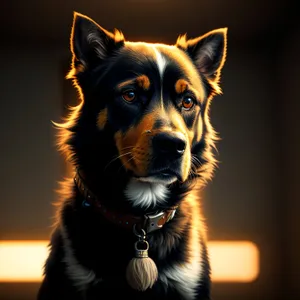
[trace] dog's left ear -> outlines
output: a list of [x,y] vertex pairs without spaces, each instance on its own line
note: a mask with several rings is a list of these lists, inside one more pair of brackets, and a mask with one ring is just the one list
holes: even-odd
[[194,39],[186,40],[186,35],[181,36],[177,38],[176,46],[185,51],[190,56],[197,68],[199,72],[205,76],[209,79],[216,82],[219,80],[221,70],[224,64],[226,56],[227,38],[227,28],[222,28],[211,31],[204,35]]

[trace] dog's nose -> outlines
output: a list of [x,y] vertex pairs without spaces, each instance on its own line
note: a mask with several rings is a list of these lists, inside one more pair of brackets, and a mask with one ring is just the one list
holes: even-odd
[[182,156],[186,148],[186,141],[184,135],[181,133],[173,133],[161,132],[163,133],[159,133],[153,137],[153,142],[152,140],[154,153],[158,154],[162,154],[171,158],[174,158]]

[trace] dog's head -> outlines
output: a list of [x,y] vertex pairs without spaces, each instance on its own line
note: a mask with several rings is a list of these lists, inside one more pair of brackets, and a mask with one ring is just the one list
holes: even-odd
[[[226,28],[215,30],[197,38],[188,40],[185,35],[178,38],[175,45],[157,44],[125,41],[123,34],[119,31],[109,32],[87,17],[76,13],[74,17],[71,39],[71,48],[73,56],[72,68],[68,76],[73,80],[80,93],[82,102],[72,113],[69,119],[62,127],[64,131],[60,142],[63,149],[67,151],[81,167],[97,170],[100,175],[109,176],[112,165],[118,166],[113,171],[115,176],[125,170],[126,183],[125,193],[131,200],[146,206],[164,200],[170,185],[181,184],[197,178],[204,180],[210,177],[215,161],[211,152],[216,136],[210,124],[208,114],[210,101],[213,96],[221,92],[219,85],[220,72],[225,60],[226,52]],[[152,191],[144,196],[147,189]]]

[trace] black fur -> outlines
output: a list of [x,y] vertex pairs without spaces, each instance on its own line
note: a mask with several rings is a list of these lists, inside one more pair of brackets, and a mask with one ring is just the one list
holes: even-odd
[[[137,215],[143,215],[150,212],[163,210],[171,206],[179,205],[174,218],[160,229],[148,234],[149,255],[156,263],[159,273],[177,264],[185,263],[189,258],[190,233],[196,225],[195,219],[201,218],[198,201],[193,195],[212,175],[216,162],[212,153],[216,137],[207,117],[210,100],[215,94],[219,93],[218,80],[225,58],[226,42],[226,29],[199,40],[186,40],[182,36],[177,43],[177,49],[185,59],[188,68],[197,70],[205,96],[199,99],[195,94],[195,106],[201,108],[197,114],[195,110],[184,112],[180,107],[183,96],[175,93],[174,84],[180,79],[190,81],[189,73],[182,67],[182,61],[177,61],[176,57],[165,55],[167,63],[162,82],[155,58],[140,52],[135,52],[124,40],[121,33],[111,34],[84,16],[75,13],[71,43],[73,63],[70,75],[78,89],[82,102],[70,115],[65,124],[59,125],[59,147],[74,165],[82,171],[89,189],[110,209]],[[210,299],[210,270],[205,237],[205,229],[202,223],[198,221],[199,241],[201,247],[202,269],[193,298],[178,292],[177,283],[171,280],[167,283],[158,280],[152,288],[140,293],[129,287],[125,278],[125,270],[128,263],[134,255],[133,246],[136,239],[131,231],[107,221],[93,206],[83,207],[84,195],[78,190],[71,177],[62,183],[62,200],[58,207],[57,221],[51,238],[50,253],[45,265],[45,277],[38,294],[38,300],[83,299],[173,299]],[[187,178],[180,180],[181,159],[175,160],[152,158],[148,165],[148,174],[166,166],[179,174],[178,179],[169,186],[169,195],[164,203],[146,208],[132,205],[123,194],[129,179],[136,175],[133,170],[128,169],[120,159],[113,159],[121,154],[114,138],[118,132],[125,136],[131,126],[138,126],[147,114],[151,114],[159,104],[161,83],[166,111],[172,111],[183,120],[187,130],[194,131],[194,136],[190,143],[190,150],[194,158]],[[80,266],[92,271],[95,277],[90,283],[77,285],[70,277],[66,257],[65,241],[62,232],[62,225],[67,235],[74,257]],[[138,104],[130,105],[122,100],[122,91],[115,90],[118,84],[137,75],[147,75],[151,82],[149,89],[133,86],[139,98]],[[151,130],[159,130],[165,126],[176,130],[172,121],[157,117]],[[103,129],[96,125],[100,112],[107,110]],[[212,42],[210,50],[213,54],[208,56],[204,48],[207,42]],[[200,138],[196,139],[199,127],[195,125],[200,119],[202,123]]]

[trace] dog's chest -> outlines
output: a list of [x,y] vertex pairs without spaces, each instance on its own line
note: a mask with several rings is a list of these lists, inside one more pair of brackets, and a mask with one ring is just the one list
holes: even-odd
[[192,227],[189,234],[189,239],[186,246],[185,260],[183,262],[179,263],[169,266],[162,270],[159,275],[159,279],[168,287],[174,289],[181,295],[182,299],[191,300],[196,299],[197,293],[201,279],[203,275],[204,271],[203,267],[202,251],[204,250],[200,241],[200,238],[198,228]]
[[159,274],[159,279],[165,284],[169,287],[173,288],[184,298],[182,299],[191,300],[195,299],[198,285],[201,279],[202,267],[201,262],[197,260],[191,263],[187,263],[173,266],[165,270]]

